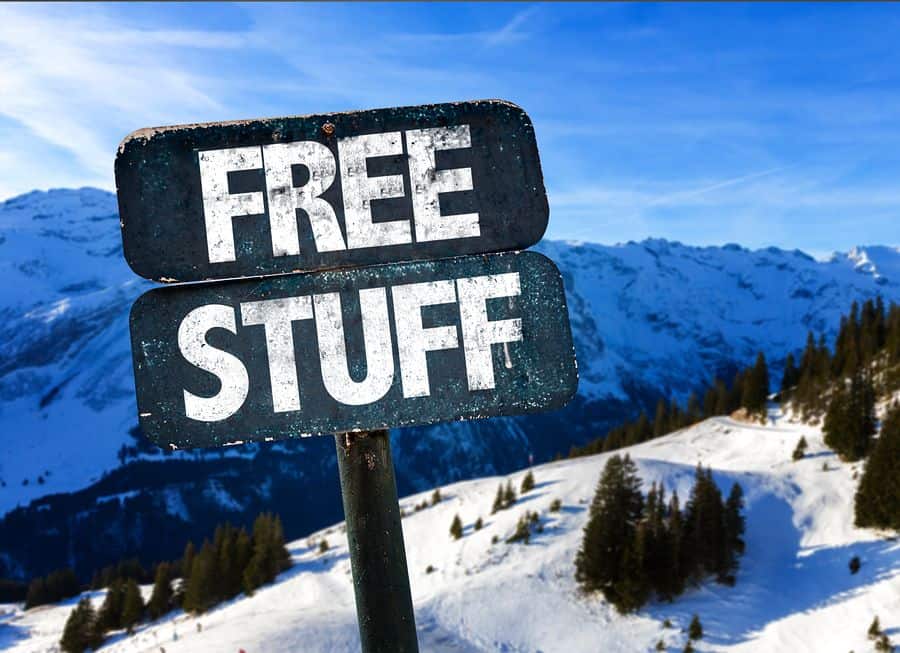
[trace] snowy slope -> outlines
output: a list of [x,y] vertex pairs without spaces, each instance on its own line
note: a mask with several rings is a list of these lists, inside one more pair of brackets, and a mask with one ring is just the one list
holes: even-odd
[[[794,423],[774,411],[767,426],[747,424],[717,417],[661,439],[630,448],[646,486],[655,479],[686,498],[697,462],[712,466],[716,480],[726,492],[733,481],[741,482],[747,497],[747,548],[734,589],[712,583],[684,594],[672,604],[651,603],[636,615],[621,618],[601,598],[580,596],[573,579],[573,561],[595,485],[608,454],[538,466],[534,471],[538,486],[506,511],[489,515],[499,477],[457,483],[443,488],[444,502],[417,513],[411,507],[428,495],[412,496],[400,501],[409,513],[403,522],[422,651],[635,652],[650,650],[660,638],[678,652],[685,645],[683,630],[694,612],[700,615],[706,634],[697,651],[820,653],[872,650],[865,631],[875,614],[895,641],[900,633],[900,542],[852,526],[853,473],[859,466],[843,464],[824,447],[819,429]],[[157,651],[162,644],[168,653],[220,653],[244,648],[248,653],[356,651],[358,641],[345,537],[340,524],[291,545],[296,566],[251,598],[240,598],[196,619],[179,614],[142,628],[133,638],[113,640],[103,652]],[[51,651],[72,601],[65,606],[10,612],[0,628],[0,646],[17,653]],[[503,543],[524,510],[539,511],[544,528],[528,545]],[[791,451],[802,434],[811,445],[806,459],[791,463]],[[454,542],[447,531],[455,513],[466,523],[464,538]],[[846,563],[855,554],[864,562],[858,575],[850,575]],[[547,509],[554,498],[563,499],[563,511],[553,514]],[[320,556],[315,547],[324,536],[332,549]],[[485,527],[476,533],[471,526],[479,515],[485,519]],[[509,476],[517,486],[524,473]],[[677,627],[662,627],[666,617]]]
[[[270,447],[244,446],[221,451],[165,455],[142,443],[136,424],[127,318],[132,300],[152,285],[135,277],[122,258],[115,196],[95,189],[38,191],[0,203],[0,416],[0,574],[42,573],[69,560],[49,560],[50,553],[67,551],[88,570],[105,562],[102,551],[89,551],[77,533],[67,537],[70,512],[91,513],[98,524],[105,519],[116,542],[137,527],[99,514],[98,502],[109,496],[131,496],[141,529],[184,528],[179,519],[247,520],[260,503],[284,510],[293,497],[277,489],[289,481],[294,493],[310,492],[335,475],[332,445],[327,438]],[[583,243],[543,242],[537,247],[557,262],[564,275],[579,364],[580,394],[567,409],[550,414],[399,430],[392,434],[399,482],[404,491],[422,490],[440,483],[504,472],[524,465],[532,453],[539,462],[582,443],[643,408],[651,410],[660,393],[684,397],[715,372],[728,378],[762,348],[777,363],[787,350],[802,346],[807,329],[833,334],[850,301],[880,294],[900,302],[900,253],[895,247],[859,247],[821,263],[801,253],[772,249],[752,251],[735,246],[697,248],[660,240],[609,246]],[[286,515],[287,532],[297,534],[337,519],[340,504],[336,501]],[[40,544],[40,557],[4,543],[4,515],[20,506],[15,538]],[[136,551],[128,546],[107,555],[145,554],[148,560],[175,553],[161,550]],[[194,463],[195,472],[173,472],[175,463]],[[53,494],[82,492],[70,505]],[[175,476],[193,479],[189,484],[170,481]],[[217,477],[212,481],[209,465],[215,461]],[[198,497],[209,498],[203,506],[191,501]],[[153,464],[152,472],[135,466]]]

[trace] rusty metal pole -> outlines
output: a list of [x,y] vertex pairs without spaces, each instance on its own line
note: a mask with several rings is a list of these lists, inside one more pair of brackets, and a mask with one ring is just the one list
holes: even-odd
[[362,653],[418,653],[414,613],[402,532],[401,519],[388,431],[378,430],[365,432],[336,434],[335,438],[362,649]]

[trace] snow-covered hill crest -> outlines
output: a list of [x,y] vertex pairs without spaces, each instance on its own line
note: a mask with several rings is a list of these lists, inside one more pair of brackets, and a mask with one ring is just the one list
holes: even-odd
[[[824,445],[819,429],[791,422],[773,411],[768,425],[748,424],[721,417],[625,450],[636,460],[645,490],[653,480],[687,497],[697,462],[712,467],[716,482],[726,491],[735,480],[746,490],[747,545],[734,588],[709,582],[670,603],[652,602],[635,615],[621,617],[599,597],[582,595],[574,582],[574,561],[591,496],[608,454],[534,467],[535,489],[521,496],[511,509],[490,514],[497,484],[508,479],[492,477],[442,487],[443,502],[418,512],[412,508],[428,495],[405,497],[403,524],[422,651],[482,652],[493,651],[581,653],[591,651],[646,652],[662,639],[669,651],[681,651],[686,641],[684,631],[694,612],[701,617],[705,633],[696,650],[759,653],[841,653],[872,650],[865,631],[876,614],[891,638],[900,634],[900,541],[852,526],[852,499],[859,465],[842,464]],[[251,652],[324,651],[335,652],[359,650],[345,533],[339,524],[290,545],[296,566],[251,598],[242,597],[197,618],[178,613],[141,628],[133,638],[114,637],[104,652],[154,651],[163,645],[168,653],[214,653],[242,649]],[[0,628],[0,644],[17,653],[46,651],[57,639],[72,602],[65,606],[11,611]],[[538,511],[543,529],[528,545],[505,543],[524,511]],[[806,459],[793,463],[790,454],[801,435],[810,445]],[[448,534],[451,521],[457,513],[465,525],[463,538],[457,541]],[[863,560],[860,572],[851,576],[846,563],[856,554]],[[329,540],[329,552],[317,552],[322,538]],[[563,501],[560,511],[549,510],[554,498]],[[517,487],[525,472],[508,476]],[[476,532],[472,526],[480,516],[485,526]]]
[[[135,277],[122,258],[115,196],[92,188],[31,193],[0,203],[0,423],[0,532],[3,536],[3,515],[19,506],[27,513],[17,524],[41,530],[16,535],[40,544],[41,553],[69,550],[69,543],[59,540],[70,511],[91,512],[101,524],[118,515],[99,516],[96,507],[111,496],[142,514],[142,527],[157,531],[162,520],[209,514],[211,519],[245,520],[259,504],[296,503],[286,494],[285,482],[296,492],[318,490],[324,480],[335,478],[333,445],[325,438],[268,447],[235,447],[222,451],[167,455],[145,445],[137,433],[127,319],[132,300],[152,285]],[[883,295],[887,300],[900,300],[900,252],[890,247],[860,247],[822,263],[800,252],[771,249],[751,251],[735,246],[697,248],[659,239],[611,246],[547,241],[537,247],[558,263],[565,280],[581,378],[579,396],[567,409],[549,414],[396,431],[392,438],[401,490],[412,491],[448,481],[503,472],[524,465],[531,453],[540,462],[602,433],[609,426],[652,406],[660,393],[684,397],[715,372],[727,378],[761,348],[776,364],[788,350],[802,346],[807,329],[832,335],[851,300]],[[338,517],[339,504],[320,504],[315,514],[295,508],[286,517],[287,532],[299,533]],[[36,561],[23,561],[20,550],[13,557],[13,572],[32,570]],[[53,494],[82,492],[68,504]],[[109,536],[130,531],[117,523]]]

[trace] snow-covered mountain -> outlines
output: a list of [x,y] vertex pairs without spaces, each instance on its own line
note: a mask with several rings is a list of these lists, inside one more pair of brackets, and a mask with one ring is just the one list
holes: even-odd
[[[682,651],[686,641],[685,630],[694,612],[700,616],[705,634],[695,650],[758,653],[841,653],[873,650],[865,632],[876,614],[883,630],[896,640],[900,631],[900,541],[853,527],[853,496],[859,464],[844,464],[824,446],[820,430],[792,422],[773,410],[766,426],[717,417],[670,435],[625,450],[636,460],[645,490],[653,480],[687,497],[697,462],[712,467],[715,480],[725,492],[737,481],[746,490],[747,544],[734,588],[708,582],[669,603],[652,602],[633,616],[620,616],[602,598],[582,596],[574,582],[574,559],[595,485],[609,454],[542,465],[533,470],[537,486],[510,509],[490,515],[497,483],[510,479],[518,487],[525,472],[458,483],[442,488],[443,501],[422,511],[412,510],[428,493],[403,499],[403,523],[421,650],[431,652],[640,653],[653,650],[660,639],[669,651]],[[101,650],[110,653],[165,650],[169,653],[219,653],[223,651],[334,653],[360,650],[345,533],[340,523],[291,545],[295,566],[251,598],[241,597],[196,618],[177,612],[140,628],[134,636],[114,635]],[[26,612],[10,605],[0,621],[0,647],[15,653],[52,651],[75,600]],[[529,544],[505,543],[524,511],[538,511],[543,532],[535,532]],[[807,458],[793,463],[790,454],[801,435],[810,443]],[[448,534],[452,518],[458,514],[465,525],[463,538],[457,541]],[[855,555],[863,561],[859,573],[850,575],[847,562]],[[331,548],[320,555],[317,544],[325,537]],[[559,512],[549,510],[555,498],[564,504]],[[484,528],[474,531],[476,518],[484,518]],[[102,592],[94,592],[95,607],[102,599]]]
[[[134,276],[122,258],[115,196],[96,189],[79,189],[32,193],[0,203],[0,421],[0,574],[23,575],[70,563],[86,572],[99,563],[140,551],[149,559],[175,554],[187,537],[201,538],[217,520],[240,521],[266,507],[283,513],[288,534],[298,535],[340,517],[332,439],[320,438],[211,451],[164,453],[145,443],[136,428],[127,316],[132,300],[152,285]],[[556,261],[564,274],[581,378],[579,395],[566,409],[551,414],[399,430],[392,437],[401,492],[423,490],[439,483],[508,471],[523,466],[531,453],[540,462],[602,433],[610,425],[653,405],[660,394],[683,397],[715,373],[727,378],[762,349],[777,363],[788,350],[801,347],[808,329],[832,335],[851,300],[880,295],[900,301],[900,250],[889,247],[859,247],[821,263],[799,251],[747,250],[735,245],[699,248],[658,240],[609,246],[583,243],[544,242],[538,248]]]

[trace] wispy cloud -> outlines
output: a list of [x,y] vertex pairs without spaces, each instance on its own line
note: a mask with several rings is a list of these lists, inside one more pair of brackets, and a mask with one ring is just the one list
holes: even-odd
[[490,46],[500,46],[504,45],[527,38],[529,34],[524,28],[540,10],[539,5],[534,5],[515,14],[510,20],[497,30],[486,34],[485,39],[486,44]]
[[895,242],[900,203],[896,180],[900,174],[900,119],[892,108],[900,99],[900,54],[894,45],[897,22],[876,6],[859,9],[719,6],[702,11],[690,5],[474,4],[284,4],[0,5],[0,198],[39,187],[92,184],[111,189],[114,149],[124,134],[143,126],[504,96],[527,108],[535,124],[553,214],[548,235],[612,241],[660,235],[697,242],[739,241],[749,245],[774,244],[836,250],[849,233],[865,241]]

